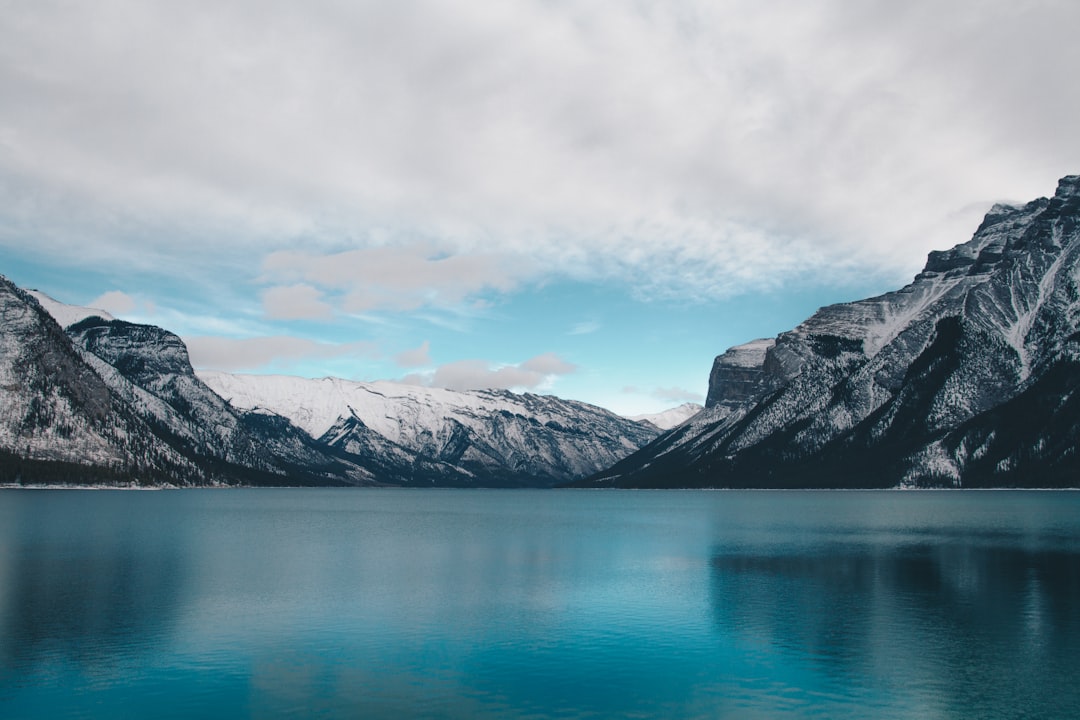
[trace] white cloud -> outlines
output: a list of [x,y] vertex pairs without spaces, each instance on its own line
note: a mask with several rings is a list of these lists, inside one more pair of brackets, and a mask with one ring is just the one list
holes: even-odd
[[88,303],[88,307],[104,310],[115,316],[120,316],[129,315],[136,311],[138,304],[134,298],[125,292],[117,290],[107,292],[92,300]]
[[348,356],[373,357],[378,350],[372,343],[360,342],[338,344],[319,342],[303,338],[283,336],[244,338],[240,339],[216,336],[184,337],[193,366],[200,369],[210,369],[226,371],[259,370],[269,367],[288,368],[306,360],[335,358]]
[[702,403],[705,399],[701,393],[678,387],[662,387],[654,389],[651,395],[661,400],[682,403],[687,402]]
[[263,306],[266,317],[273,319],[326,319],[332,316],[332,307],[324,301],[322,292],[312,286],[303,284],[297,284],[288,286],[278,286],[267,289],[263,294]]
[[646,390],[636,386],[624,386],[621,390],[623,394],[648,396],[667,403],[684,403],[688,402],[703,403],[705,398],[701,393],[679,387],[658,387],[651,390]]
[[[1069,92],[1080,60],[1080,4],[1050,0],[957,0],[953,2],[692,0],[632,3],[475,0],[280,4],[102,0],[94,3],[25,3],[5,6],[0,43],[0,244],[50,254],[59,261],[193,270],[216,266],[227,274],[267,252],[279,282],[338,288],[351,311],[454,303],[486,291],[504,292],[550,274],[631,281],[644,293],[684,296],[720,295],[808,274],[830,278],[892,265],[909,274],[930,249],[966,240],[989,201],[1049,193],[1057,176],[1080,170],[1080,93]],[[415,249],[437,249],[450,257],[438,260]]]
[[585,335],[595,333],[602,327],[600,323],[596,321],[583,321],[574,325],[571,329],[568,334],[573,335]]
[[484,253],[451,255],[430,243],[416,243],[407,245],[364,248],[322,255],[304,251],[278,251],[267,256],[263,263],[263,279],[267,281],[303,281],[346,292],[341,306],[346,312],[359,313],[371,310],[414,310],[428,305],[451,306],[461,304],[471,296],[486,290],[508,291],[531,273],[524,268],[512,266],[505,258]]
[[578,368],[552,353],[546,353],[515,365],[501,365],[478,359],[462,360],[441,365],[429,373],[414,373],[403,378],[401,382],[458,390],[497,389],[511,389],[534,390],[543,388],[556,377],[574,372]]
[[559,357],[554,352],[548,352],[525,361],[519,365],[520,369],[545,375],[565,375],[573,372],[578,368],[573,364],[568,362]]
[[96,309],[104,310],[115,317],[123,318],[135,322],[149,322],[159,312],[156,303],[141,297],[137,297],[120,290],[112,290],[104,293],[90,301],[86,306]]
[[419,347],[407,350],[397,354],[394,358],[395,363],[400,367],[406,368],[423,367],[431,364],[430,349],[430,341],[424,341]]

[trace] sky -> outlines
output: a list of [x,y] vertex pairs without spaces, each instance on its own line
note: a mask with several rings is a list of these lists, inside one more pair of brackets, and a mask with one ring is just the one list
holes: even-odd
[[459,389],[492,387],[554,394],[597,404],[623,414],[649,413],[705,397],[711,360],[728,347],[790,329],[823,305],[880,294],[908,283],[931,251],[965,242],[993,202],[1022,202],[1053,193],[1059,176],[1080,173],[1079,2],[1062,1],[476,0],[156,2],[152,0],[0,0],[0,274],[67,303],[100,307],[124,319],[163,326],[184,338],[196,367],[233,371],[394,380]]

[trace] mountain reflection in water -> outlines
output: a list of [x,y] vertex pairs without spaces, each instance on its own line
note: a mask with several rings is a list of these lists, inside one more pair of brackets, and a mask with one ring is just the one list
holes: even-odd
[[[34,499],[32,513],[0,513],[0,640],[0,673],[68,663],[98,674],[137,663],[139,656],[150,654],[172,636],[177,615],[183,609],[188,588],[183,524],[176,518],[140,514],[137,493],[113,493],[116,510],[99,515],[85,492],[45,492]],[[117,647],[128,651],[118,656]]]
[[549,718],[656,717],[673,718],[815,717],[844,718],[1080,718],[1080,493],[619,492],[322,490],[200,490],[173,492],[0,491],[0,718],[136,718]]
[[1010,538],[998,537],[972,542],[944,536],[937,545],[918,540],[902,546],[837,546],[791,554],[731,554],[720,551],[713,557],[711,594],[715,621],[721,633],[744,646],[767,646],[800,658],[833,680],[832,691],[857,695],[880,694],[882,679],[898,694],[924,693],[930,697],[952,696],[945,706],[967,709],[971,717],[1007,716],[1002,707],[1023,708],[1033,717],[1067,717],[1080,707],[1080,692],[1075,677],[1080,636],[1080,553],[1055,550],[1025,550],[1010,546]]

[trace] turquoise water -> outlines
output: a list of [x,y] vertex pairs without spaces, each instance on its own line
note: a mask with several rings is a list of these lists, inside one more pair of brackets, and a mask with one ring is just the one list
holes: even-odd
[[289,718],[593,718],[626,717],[701,718],[1075,718],[1080,708],[1080,492],[704,492],[320,490],[68,491],[0,491],[0,718]]

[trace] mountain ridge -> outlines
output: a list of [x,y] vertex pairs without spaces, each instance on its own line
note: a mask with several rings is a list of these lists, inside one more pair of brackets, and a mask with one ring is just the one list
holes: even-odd
[[906,287],[876,297],[826,306],[786,333],[732,347],[713,361],[705,409],[683,406],[653,419],[674,426],[664,432],[646,417],[639,422],[575,400],[494,390],[466,392],[397,384],[194,372],[182,339],[162,328],[120,321],[99,310],[67,306],[0,280],[0,482],[22,482],[31,477],[155,485],[276,484],[639,487],[1074,487],[1080,484],[1080,281],[1080,175],[1062,177],[1054,196],[1019,205],[994,205],[969,241],[929,254],[923,268]]
[[[200,370],[199,376],[222,397],[241,409],[262,409],[282,416],[332,447],[370,447],[381,442],[434,461],[458,466],[487,483],[504,484],[498,474],[520,475],[534,485],[551,485],[601,470],[655,437],[659,430],[586,403],[549,396],[498,390],[457,391],[382,381],[364,382],[333,378],[310,379],[291,376],[233,374]],[[359,428],[375,432],[382,440],[354,437]]]
[[[705,411],[604,472],[576,484],[587,487],[867,487],[1074,486],[1080,483],[1080,464],[1068,435],[1077,417],[1061,408],[1074,408],[1080,322],[1080,175],[1063,177],[1054,196],[1018,206],[994,205],[969,241],[929,255],[924,269],[905,288],[876,297],[824,307],[791,331],[730,349],[714,361]],[[1046,435],[1021,430],[996,434],[1010,402],[1036,413],[1029,421],[1046,424]],[[987,457],[999,458],[991,468]]]
[[[354,402],[315,413],[302,396],[285,405],[229,403],[195,373],[182,339],[165,329],[116,319],[103,311],[62,304],[41,293],[24,291],[0,276],[0,411],[0,483],[50,483],[169,486],[212,485],[359,485],[547,487],[598,471],[656,436],[660,430],[585,404],[552,397],[496,391],[459,392],[382,383],[370,384]],[[331,378],[322,385],[342,387],[364,385]],[[294,378],[312,398],[312,381]]]

